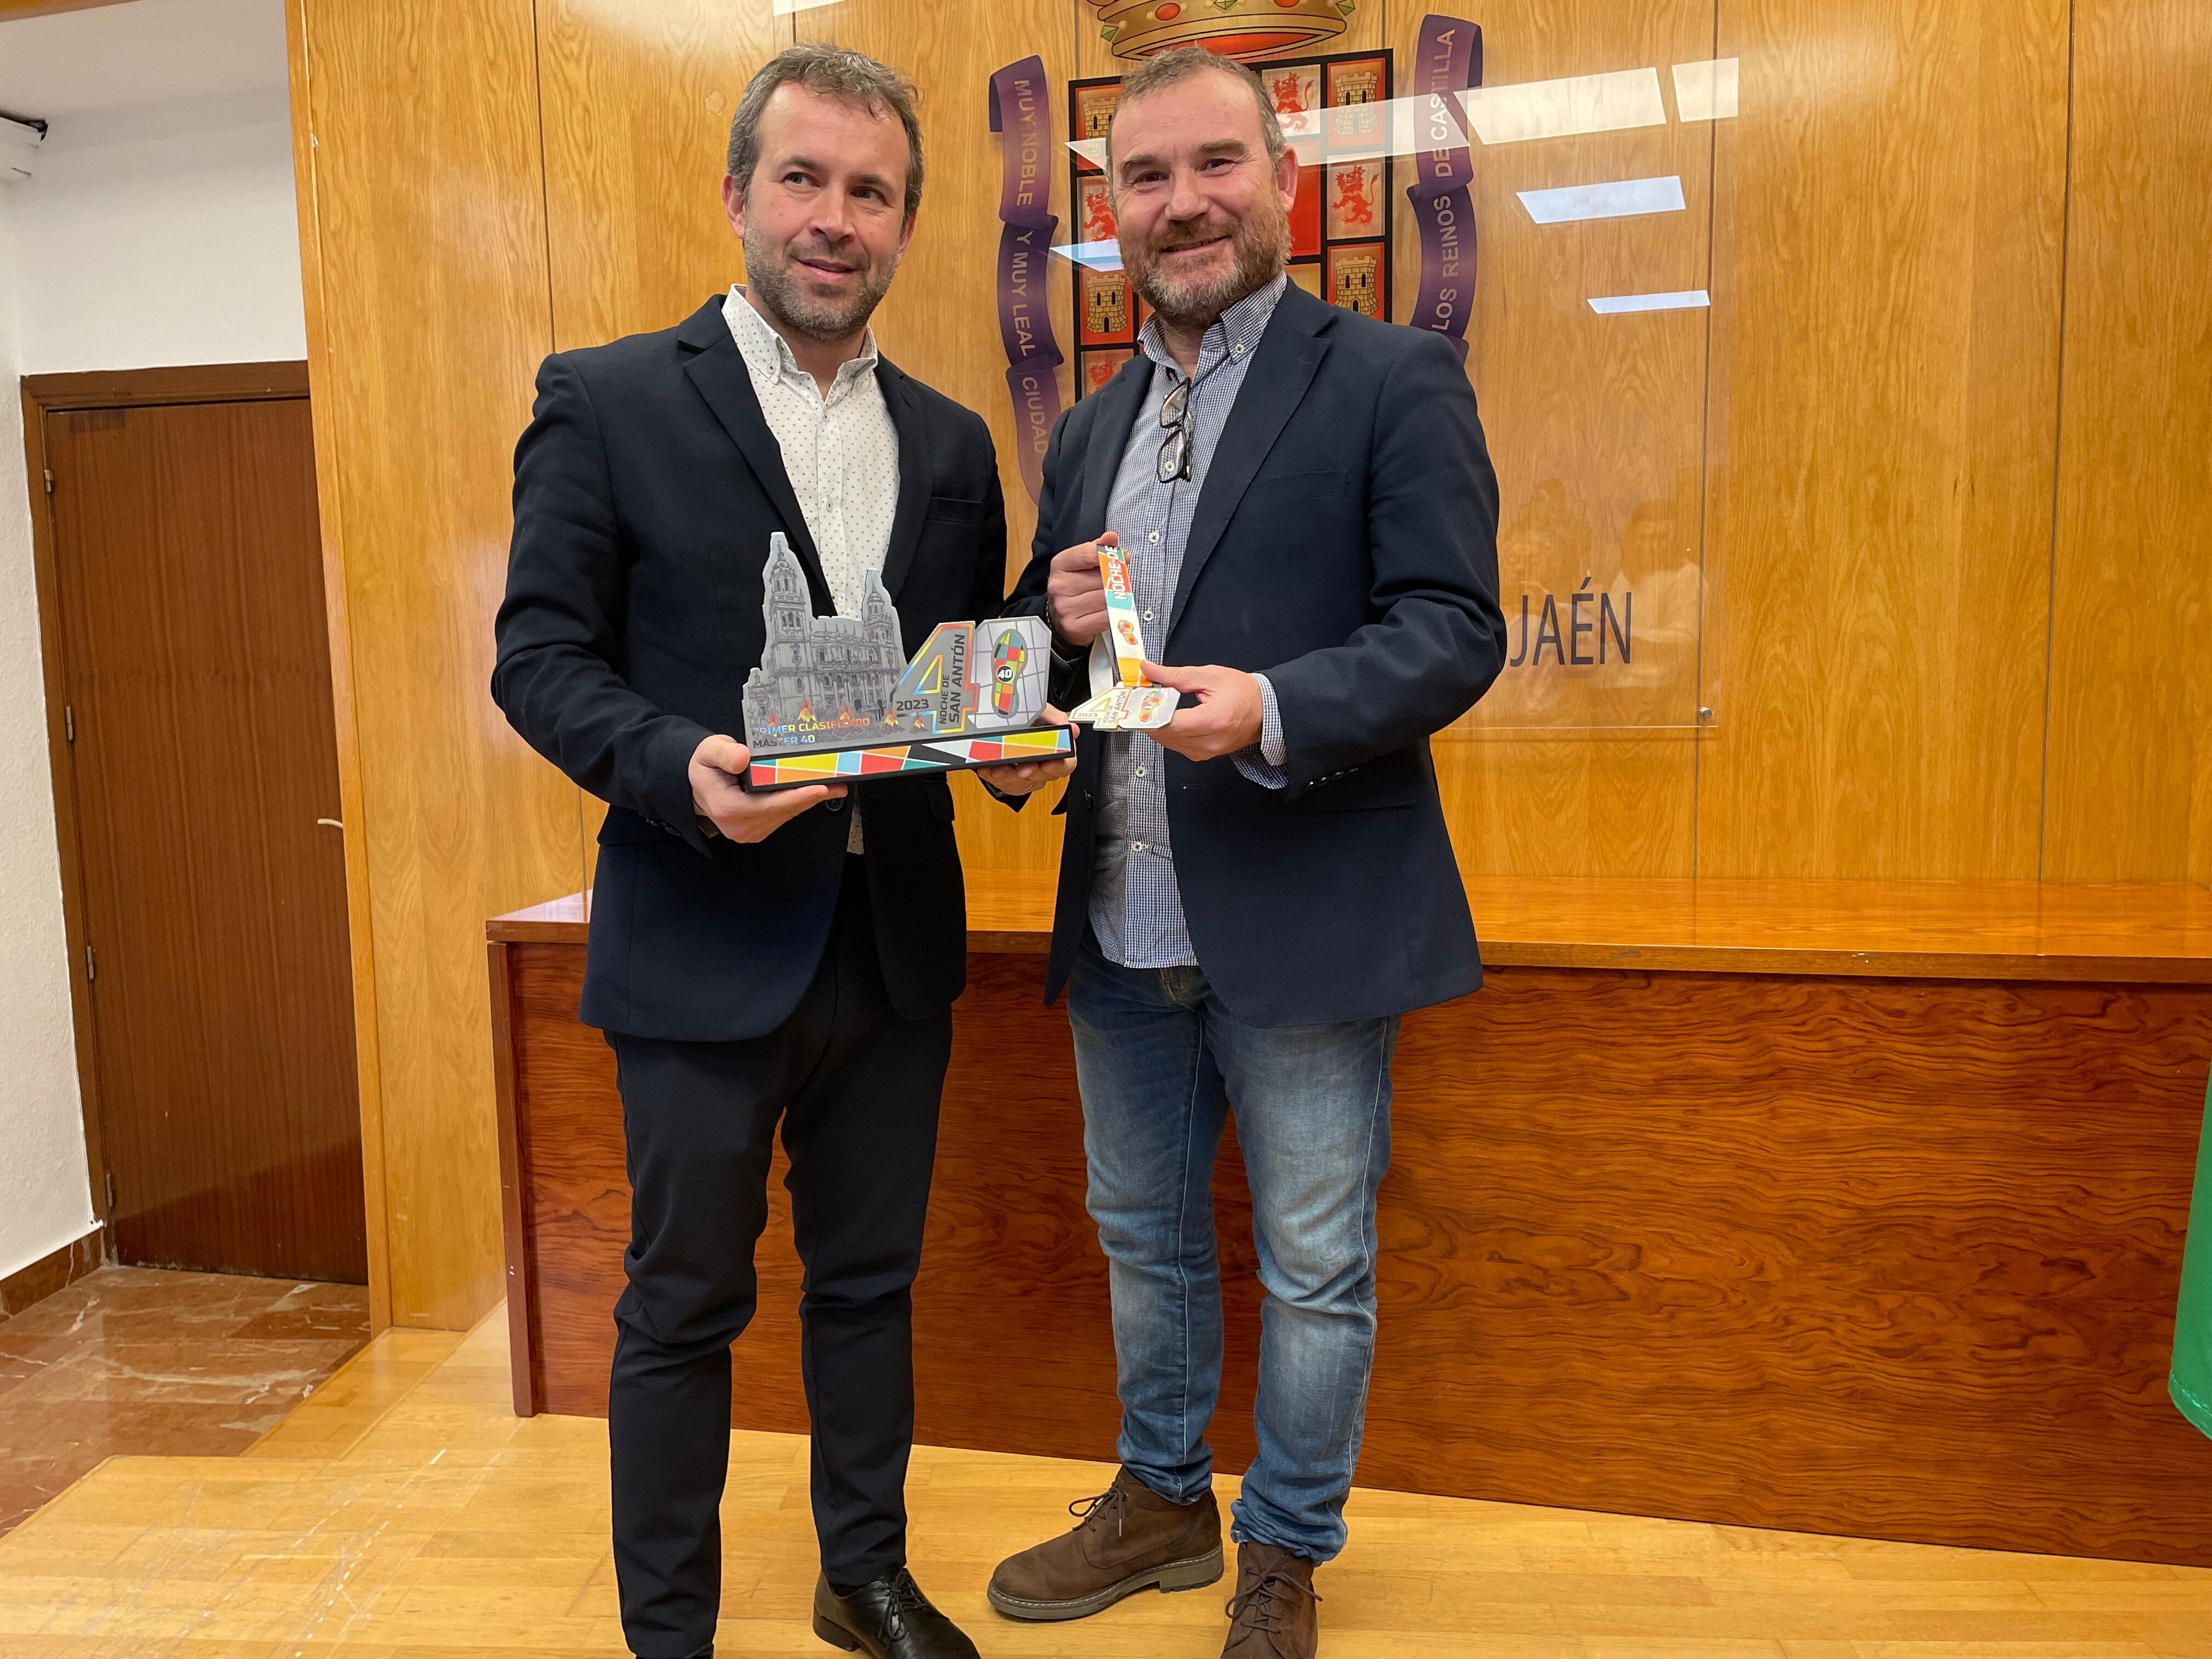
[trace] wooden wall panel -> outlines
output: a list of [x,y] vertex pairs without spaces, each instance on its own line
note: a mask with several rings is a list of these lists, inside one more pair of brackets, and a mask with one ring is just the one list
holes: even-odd
[[1706,654],[1719,722],[1701,757],[1698,874],[2030,878],[2036,874],[2066,119],[2067,7],[2063,0],[1975,0],[1942,7],[1893,0],[1843,9],[1810,0],[1745,0],[1730,7],[1741,75],[1741,117],[1718,128],[1735,168],[1734,240],[1715,259],[1732,265],[1732,387],[1714,502],[1725,560],[1725,606]]
[[[1006,365],[997,324],[995,277],[1000,167],[1000,138],[988,129],[988,84],[994,70],[1034,53],[1041,58],[1054,92],[1051,119],[1055,142],[1066,137],[1064,92],[1074,70],[1076,26],[1070,0],[1003,0],[951,13],[932,13],[899,0],[842,0],[799,13],[792,19],[801,39],[825,39],[888,61],[915,79],[919,93],[927,173],[915,238],[875,323],[883,350],[908,372],[987,418],[997,448],[1009,517],[1008,585],[1028,561],[1036,520],[1015,458],[1016,431],[1004,376]],[[1058,863],[1061,820],[1050,815],[1058,785],[1018,816],[989,799],[972,778],[958,777],[957,829],[964,860],[973,868],[1051,868]],[[1048,302],[1060,347],[1072,359],[1069,267],[1052,260]],[[1061,221],[1060,241],[1070,240],[1064,152],[1051,161],[1052,210]],[[1063,405],[1072,395],[1072,367],[1059,371]]]
[[[2203,660],[2207,348],[2198,222],[2177,181],[2204,172],[2203,39],[2181,1],[2080,0],[2064,467],[2057,453],[2069,8],[2065,1],[1633,0],[1609,8],[1511,0],[1483,13],[1490,84],[1650,64],[1696,59],[1741,56],[1743,114],[1731,120],[1482,151],[1484,270],[1471,367],[1501,466],[1507,539],[1580,538],[1594,566],[1680,574],[1695,531],[1717,597],[1700,671],[1718,722],[1704,733],[1499,736],[1441,742],[1438,765],[1462,861],[1471,874],[2034,876],[2212,877],[2212,690]],[[1116,70],[1085,0],[939,9],[855,0],[775,18],[769,0],[465,0],[434,8],[290,0],[298,164],[349,848],[371,1233],[380,1304],[402,1322],[465,1323],[495,1291],[490,1115],[474,929],[480,918],[588,880],[596,807],[521,749],[483,694],[507,525],[508,459],[542,353],[674,320],[738,270],[714,192],[728,113],[751,66],[796,33],[824,33],[899,63],[921,82],[933,174],[914,251],[878,324],[893,357],[994,422],[1020,561],[1029,536],[989,294],[998,162],[983,112],[989,70],[1037,51],[1054,80]],[[1711,314],[1589,319],[1580,288],[1694,281],[1698,255],[1673,224],[1532,228],[1512,189],[1671,171],[1711,219]],[[1044,800],[1015,818],[961,779],[960,837],[975,868],[1048,868],[1060,830]],[[1334,50],[1410,49],[1425,4],[1363,0]],[[1401,227],[1400,285],[1413,282],[1410,227]]]
[[2212,42],[2201,6],[2188,0],[2080,0],[2075,9],[2072,163],[2055,579],[2045,873],[2055,878],[2153,878],[2212,882],[2212,230],[2203,210],[2203,182],[2212,174]]
[[[365,836],[349,833],[343,837],[363,1185],[365,1234],[372,1328],[380,1331],[392,1323],[389,1229],[383,1144],[382,1091],[374,947],[369,925],[374,900]],[[318,487],[324,592],[342,823],[356,826],[364,821],[359,721],[352,663],[350,610],[334,480],[338,475],[337,420],[331,410],[312,421]],[[323,307],[320,211],[307,49],[305,0],[286,0],[285,15],[294,166],[311,382],[322,383],[329,343]]]
[[720,192],[730,121],[747,81],[793,37],[790,19],[773,15],[770,0],[545,0],[538,7],[546,210],[554,347],[563,350],[673,325],[743,275],[742,253],[726,219]]
[[[997,324],[995,264],[1000,228],[1000,141],[988,127],[988,77],[999,68],[1034,53],[1042,58],[1048,78],[1062,93],[1073,71],[1074,32],[1068,0],[1006,0],[951,14],[932,14],[896,0],[843,0],[798,13],[793,19],[800,39],[825,39],[890,62],[914,79],[920,94],[927,177],[914,240],[874,323],[883,349],[910,374],[988,418],[998,449],[1009,515],[1009,580],[1025,564],[1036,520],[1014,459],[1015,429],[1004,376],[1006,365]],[[1062,351],[1068,352],[1069,267],[1056,258],[1051,264],[1050,312]],[[1065,161],[1055,156],[1051,166],[1052,208],[1067,240]],[[1056,141],[1066,137],[1064,106],[1056,99],[1051,124]],[[1064,399],[1071,389],[1072,370],[1060,375]]]
[[[1396,1067],[1393,1167],[1382,1196],[1381,1332],[1359,1480],[1371,1486],[1816,1531],[2212,1565],[2212,1449],[2167,1403],[2164,1379],[2212,1021],[2208,988],[1809,978],[1502,968],[1480,994],[1408,1018]],[[1037,1004],[1038,956],[975,954],[960,1006],[915,1319],[918,1435],[924,1443],[1107,1459],[1117,1422],[1105,1268],[1085,1210],[1079,1111],[1063,1015]],[[607,1049],[571,1018],[582,951],[572,944],[509,949],[542,1318],[544,1401],[552,1411],[602,1413],[628,1208]],[[762,1241],[762,1310],[737,1350],[739,1423],[789,1431],[804,1423],[796,1368],[797,1266],[781,1210]],[[1224,1387],[1212,1437],[1224,1472],[1248,1462],[1258,1318],[1245,1183],[1232,1146],[1215,1176],[1228,1315]],[[1012,1042],[1030,1060],[1012,1076],[996,1059]]]
[[[673,325],[743,275],[743,254],[720,201],[729,124],[747,81],[793,36],[789,18],[776,16],[768,0],[542,0],[537,15],[552,349],[568,350]],[[579,793],[579,836],[586,881],[592,878],[604,803]]]
[[483,916],[574,887],[579,880],[577,792],[525,748],[489,701],[490,622],[503,585],[510,455],[547,337],[545,242],[531,7],[527,0],[459,0],[434,8],[395,9],[367,0],[294,0],[295,112],[306,134],[300,184],[314,331],[311,351],[324,528],[347,631],[334,654],[355,728],[340,755],[356,774],[347,785],[349,849],[364,871],[351,921],[356,941],[368,941],[374,1027],[362,1046],[375,1057],[372,1209],[386,1236],[383,1292],[394,1322],[465,1327],[501,1296],[498,1197],[480,929]]
[[[1670,120],[1666,125],[1480,147],[1476,171],[1477,282],[1468,362],[1500,482],[1502,596],[1514,617],[1523,590],[1568,592],[1587,573],[1599,589],[1637,589],[1650,617],[1662,589],[1689,590],[1681,614],[1694,617],[1699,564],[1708,314],[1697,309],[1602,317],[1589,308],[1590,297],[1706,286],[1712,129]],[[1697,749],[1695,731],[1504,732],[1486,726],[1612,722],[1620,693],[1592,693],[1583,675],[1525,665],[1508,671],[1472,721],[1437,742],[1437,771],[1462,868],[1468,872],[1680,877],[1692,873]],[[1553,0],[1453,7],[1436,9],[1473,17],[1484,27],[1485,85],[1502,86],[1650,66],[1711,58],[1714,0],[1644,0],[1604,7],[1562,7]],[[1539,226],[1516,197],[1521,191],[1669,175],[1682,182],[1682,212]],[[1686,722],[1695,702],[1695,634],[1644,642],[1665,659],[1655,671],[1673,686],[1672,717]],[[1395,300],[1401,317],[1411,313],[1418,285],[1419,239],[1410,215],[1401,211],[1396,235]],[[1426,7],[1393,1],[1387,27],[1403,91]],[[1661,702],[1640,698],[1630,718],[1648,719]]]
[[1432,746],[1442,799],[1460,869],[1464,876],[1578,876],[1638,878],[1686,878],[1693,874],[1697,732],[1643,734],[1594,732],[1559,735],[1454,735],[1436,739]]

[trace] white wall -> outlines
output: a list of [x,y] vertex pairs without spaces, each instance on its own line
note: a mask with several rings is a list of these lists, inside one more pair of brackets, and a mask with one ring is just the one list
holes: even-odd
[[94,1225],[82,1128],[45,718],[45,706],[20,402],[11,392],[19,368],[15,320],[19,301],[11,252],[16,205],[11,189],[0,186],[0,381],[11,393],[0,398],[0,1276],[13,1272],[82,1236]]
[[304,358],[306,345],[289,122],[284,90],[281,89],[57,120],[32,179],[13,187],[21,374]]
[[[303,358],[305,337],[278,0],[144,0],[99,10],[0,24],[0,107],[53,122],[31,180],[0,187],[0,1276],[82,1237],[93,1226],[70,1014],[70,971],[63,928],[23,447],[15,381],[19,374]],[[9,56],[22,69],[35,52],[37,76],[30,87],[7,86]],[[131,97],[114,107],[84,107],[112,88]],[[187,94],[153,102],[142,91],[149,83]],[[37,106],[45,88],[68,107]],[[126,42],[147,62],[122,62]]]

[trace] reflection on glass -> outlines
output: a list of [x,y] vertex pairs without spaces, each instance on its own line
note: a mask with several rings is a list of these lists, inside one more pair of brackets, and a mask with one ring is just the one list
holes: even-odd
[[1680,177],[1671,176],[1518,191],[1518,196],[1534,223],[1544,224],[1685,210],[1686,204]]
[[1483,143],[1492,145],[1533,139],[1664,125],[1667,119],[1656,70],[1648,68],[1477,89],[1462,94],[1471,122]]
[[1122,265],[1118,240],[1105,240],[1083,242],[1054,246],[1052,252],[1078,265],[1098,270],[1120,270]]
[[[1485,145],[1665,125],[1668,120],[1656,69],[1644,68],[1431,95],[1428,94],[1278,112],[1284,137],[1304,165],[1367,159],[1448,149],[1468,144],[1469,131]],[[1066,140],[1068,148],[1102,171],[1106,162],[1103,137]]]
[[1735,118],[1738,112],[1738,58],[1733,57],[1673,65],[1678,117],[1684,123]]
[[1659,293],[1590,298],[1588,302],[1593,310],[1601,314],[1705,307],[1710,304],[1707,290],[1696,289]]

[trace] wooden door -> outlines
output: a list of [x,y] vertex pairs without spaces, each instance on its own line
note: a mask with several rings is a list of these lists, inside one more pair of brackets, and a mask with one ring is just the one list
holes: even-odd
[[82,892],[97,1088],[115,1248],[123,1262],[362,1282],[367,1270],[342,835],[308,403],[291,398],[53,411],[46,415],[62,664]]

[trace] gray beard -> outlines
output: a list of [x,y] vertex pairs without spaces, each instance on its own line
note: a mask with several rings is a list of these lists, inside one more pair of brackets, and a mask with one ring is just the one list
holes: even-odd
[[749,228],[742,240],[746,263],[748,295],[787,328],[811,338],[829,342],[848,338],[863,328],[887,292],[897,264],[896,254],[881,271],[865,274],[860,289],[842,305],[826,306],[806,295],[778,252]]
[[1279,214],[1273,227],[1241,225],[1231,240],[1237,260],[1230,271],[1198,287],[1173,290],[1161,281],[1158,264],[1147,255],[1131,265],[1125,252],[1124,264],[1130,266],[1131,286],[1150,307],[1169,322],[1184,329],[1209,327],[1230,307],[1267,285],[1286,267],[1289,247],[1288,216]]

